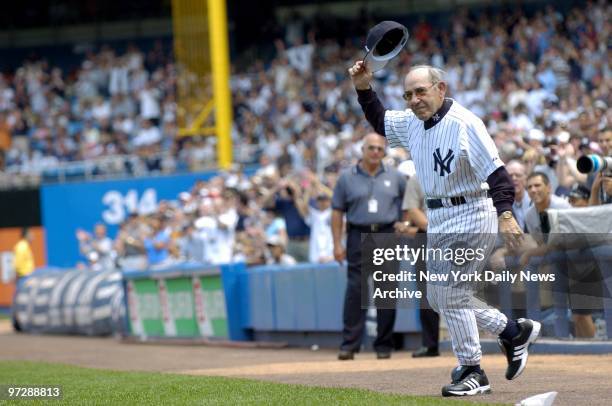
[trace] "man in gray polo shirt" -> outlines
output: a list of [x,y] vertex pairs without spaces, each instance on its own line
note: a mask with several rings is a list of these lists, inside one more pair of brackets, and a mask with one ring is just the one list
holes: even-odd
[[[347,285],[344,302],[342,342],[338,359],[343,360],[354,359],[354,353],[360,350],[365,325],[366,309],[361,308],[362,273],[361,266],[362,256],[361,233],[393,233],[401,229],[401,205],[406,183],[404,177],[394,169],[382,164],[386,146],[385,138],[375,133],[366,135],[362,148],[362,158],[357,164],[346,169],[341,173],[334,190],[332,201],[332,230],[334,246],[334,256],[337,261],[348,260]],[[377,337],[374,343],[374,348],[379,359],[389,358],[392,348],[392,336],[395,319],[395,309],[377,309]],[[342,240],[345,213],[347,222],[346,250]]]

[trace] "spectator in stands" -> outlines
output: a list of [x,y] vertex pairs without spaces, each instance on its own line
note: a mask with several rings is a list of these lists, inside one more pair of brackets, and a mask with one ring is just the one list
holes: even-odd
[[293,257],[285,252],[285,245],[281,239],[277,236],[269,236],[266,241],[267,246],[266,259],[266,263],[269,265],[284,265],[288,266],[295,265],[297,262]]
[[[574,324],[574,335],[579,338],[594,338],[596,329],[593,319],[592,314],[595,307],[600,308],[599,303],[594,307],[594,298],[597,302],[601,296],[601,288],[594,285],[601,285],[602,280],[601,275],[591,252],[588,246],[580,250],[583,256],[579,261],[568,261],[570,283],[569,287],[570,295],[570,303],[572,307],[572,317]],[[589,207],[590,189],[582,184],[576,183],[572,187],[568,196],[571,207]],[[590,300],[583,300],[584,296],[589,296]],[[585,261],[586,257],[591,261]]]
[[152,230],[150,236],[144,239],[144,246],[147,256],[148,265],[154,267],[167,265],[170,258],[170,243],[171,243],[169,231],[167,228],[166,220],[162,217],[152,217],[150,220]]
[[[332,191],[326,187],[313,174],[303,183],[304,191],[296,201],[297,208],[307,224],[310,228],[309,251],[308,261],[311,263],[326,263],[334,260],[333,251],[333,238],[331,230],[331,195]],[[316,198],[312,199],[314,193]]]
[[278,183],[276,187],[269,191],[264,200],[265,207],[272,208],[281,213],[285,221],[289,240],[287,244],[287,253],[293,257],[299,262],[304,262],[308,261],[310,230],[304,221],[297,208],[295,200],[300,198],[301,192],[294,179],[281,179]]
[[[589,204],[593,206],[612,203],[612,170],[608,169],[589,176],[589,183],[592,183]],[[604,156],[609,156],[612,152],[612,129],[608,128],[599,134],[599,144],[602,149],[601,154]]]
[[198,216],[194,223],[196,231],[194,237],[197,242],[195,243],[200,247],[197,252],[200,256],[195,257],[194,260],[201,263],[212,263],[214,260],[214,246],[216,242],[216,237],[218,230],[218,224],[216,218],[215,207],[212,198],[208,197],[208,189],[200,189],[200,195],[202,198],[198,210]]
[[214,238],[214,243],[208,244],[214,246],[209,257],[209,262],[216,264],[224,264],[231,263],[233,259],[234,251],[235,233],[238,216],[236,209],[236,198],[233,192],[226,191],[222,198],[217,199],[217,207],[216,211],[217,215],[217,227],[216,234]]
[[162,135],[159,129],[154,125],[150,119],[143,119],[141,122],[141,127],[136,136],[133,140],[132,143],[135,148],[147,147],[159,143],[162,139]]
[[252,219],[248,219],[245,223],[245,230],[237,234],[234,259],[237,261],[243,261],[248,265],[262,265],[266,263],[266,254],[267,250],[266,241],[267,238],[263,230],[256,225]]
[[[531,236],[535,238],[536,246],[532,246],[521,256],[521,264],[526,265],[532,256],[543,256],[552,250],[564,250],[571,247],[574,256],[578,255],[580,259],[576,262],[569,257],[566,263],[568,273],[557,274],[558,282],[556,289],[566,288],[568,294],[574,325],[574,336],[592,338],[595,333],[595,326],[593,322],[592,313],[596,307],[601,294],[601,277],[589,248],[589,243],[575,242],[582,240],[576,236],[566,236],[552,245],[548,243],[548,235],[551,231],[546,209],[550,208],[563,209],[573,207],[564,200],[552,194],[548,180],[543,173],[535,173],[530,175],[527,182],[529,193],[534,203],[527,216],[527,228]],[[589,196],[589,189],[583,185],[575,184],[569,194],[570,201],[577,207],[586,207]]]
[[[550,181],[544,173],[538,172],[534,172],[527,177],[527,190],[530,198],[533,204],[526,213],[525,222],[527,231],[540,247],[547,241],[550,230],[550,225],[546,211],[548,208],[559,209],[571,208],[570,204],[562,198],[553,194]],[[530,256],[545,253],[540,249],[527,251],[521,258],[522,265],[526,265]]]
[[176,246],[179,253],[178,257],[180,261],[191,262],[196,262],[196,259],[203,256],[198,252],[201,248],[196,238],[195,227],[191,221],[183,226],[181,232],[176,241]]
[[589,188],[584,185],[579,183],[575,183],[572,187],[568,195],[568,201],[572,207],[585,207],[589,206],[590,192]]
[[525,229],[525,220],[526,214],[532,204],[531,200],[525,189],[527,175],[525,165],[519,161],[515,160],[511,160],[506,166],[507,171],[512,179],[515,190],[515,197],[512,209],[517,222],[523,231]]
[[266,217],[265,221],[267,225],[265,229],[266,237],[271,237],[276,236],[286,243],[288,242],[288,239],[286,223],[284,218],[279,211],[275,210],[266,210]]
[[106,270],[115,268],[116,253],[113,248],[113,242],[107,235],[106,226],[102,223],[97,223],[94,228],[94,236],[83,230],[77,230],[76,235],[79,245],[80,253],[91,262],[96,263],[98,269]]
[[577,182],[584,183],[587,181],[587,175],[580,173],[577,169],[577,161],[576,150],[570,142],[571,136],[569,132],[562,129],[553,138],[558,142],[554,148],[557,160],[556,169],[556,173],[560,186],[569,192],[569,190],[573,184]]
[[161,95],[159,89],[154,87],[151,81],[147,81],[144,88],[139,92],[140,110],[139,108],[141,118],[150,122],[154,126],[158,126],[160,123],[161,112],[160,103],[160,99]]
[[121,226],[115,241],[115,248],[119,259],[118,263],[121,268],[127,270],[142,270],[146,268],[147,264],[147,255],[144,243],[144,239],[150,232],[149,226],[143,221],[139,217],[138,213],[132,212]]
[[[598,132],[610,125],[612,114],[608,108],[610,73],[607,62],[607,43],[610,8],[602,2],[569,10],[566,14],[544,9],[530,17],[497,13],[490,19],[474,19],[466,12],[457,13],[445,24],[435,27],[421,20],[408,45],[412,51],[392,62],[405,67],[415,62],[432,64],[447,70],[455,92],[453,96],[467,107],[481,111],[491,132],[510,135],[501,149],[505,159],[520,159],[525,151],[537,162],[544,158],[543,144],[532,153],[526,150],[520,137],[534,129],[547,128],[546,122],[566,123],[568,132],[595,142]],[[132,153],[130,139],[137,145],[152,138],[156,147],[121,159],[131,163],[110,168],[99,166],[96,173],[166,171],[189,167],[193,170],[212,165],[215,147],[207,142],[173,141],[176,134],[176,92],[177,70],[163,46],[156,45],[147,56],[132,44],[124,54],[116,54],[107,46],[87,54],[78,69],[59,69],[43,61],[28,61],[0,81],[0,111],[4,111],[11,142],[0,135],[6,154],[7,171],[25,176],[5,178],[9,182],[34,179],[40,174],[65,165],[66,161],[113,156]],[[275,42],[277,53],[273,59],[250,64],[248,72],[237,66],[231,79],[235,116],[235,135],[240,141],[237,156],[249,163],[257,162],[263,152],[274,158],[289,155],[294,168],[310,167],[320,173],[326,166],[338,164],[343,168],[356,157],[354,146],[344,134],[365,135],[358,107],[352,98],[352,90],[341,82],[341,70],[359,49],[350,45],[352,38],[322,38],[328,30],[318,26],[319,21],[293,20],[296,27],[287,38]],[[574,181],[584,181],[571,172],[573,155],[559,150],[557,167],[547,173],[556,192],[557,178],[564,194]],[[392,91],[385,94],[385,105],[402,106],[401,84],[398,78],[384,73],[378,76]],[[139,134],[142,120],[151,121],[159,133],[150,137]],[[55,144],[73,144],[69,151],[58,153]],[[442,35],[440,28],[453,26],[451,35]],[[311,24],[306,41],[304,45],[304,26]],[[551,155],[540,170],[555,162]],[[559,136],[556,132],[546,131],[546,138]],[[60,128],[67,128],[67,136],[59,136]],[[89,119],[92,127],[82,128]],[[567,166],[564,161],[564,152],[569,157]]]

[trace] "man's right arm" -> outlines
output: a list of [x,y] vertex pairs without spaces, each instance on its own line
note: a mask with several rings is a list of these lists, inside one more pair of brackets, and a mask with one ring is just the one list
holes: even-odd
[[343,228],[344,222],[343,218],[344,214],[341,210],[332,209],[332,215],[331,224],[333,240],[334,248],[334,258],[340,262],[344,260],[346,255],[344,249],[342,242]]
[[358,100],[365,114],[367,120],[371,124],[375,131],[381,135],[385,136],[385,128],[384,123],[385,109],[370,85],[372,78],[372,73],[363,61],[357,61],[349,70],[350,76],[358,95]]
[[591,192],[589,200],[589,206],[597,206],[601,204],[600,195],[600,193],[602,185],[602,175],[600,171],[596,176],[591,188]]
[[342,242],[343,231],[344,227],[344,214],[347,210],[347,189],[345,185],[346,172],[343,172],[340,176],[335,185],[332,197],[332,206],[331,225],[333,241],[333,251],[335,260],[341,262],[345,259],[346,255]]
[[385,126],[384,122],[385,114],[385,109],[384,107],[378,98],[375,91],[370,88],[365,90],[357,90],[358,97],[358,101],[361,106],[367,120],[378,134],[385,136]]

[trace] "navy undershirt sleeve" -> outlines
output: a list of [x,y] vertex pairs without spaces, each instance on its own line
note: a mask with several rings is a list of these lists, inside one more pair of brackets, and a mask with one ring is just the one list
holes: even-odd
[[361,106],[367,120],[378,134],[385,136],[385,128],[384,123],[385,111],[384,107],[378,98],[375,91],[374,92],[371,88],[366,90],[357,90],[358,97],[358,101]]
[[489,192],[491,196],[498,215],[498,216],[505,211],[512,211],[512,205],[514,201],[515,191],[511,178],[504,166],[501,166],[494,171],[487,179],[487,183],[489,184]]

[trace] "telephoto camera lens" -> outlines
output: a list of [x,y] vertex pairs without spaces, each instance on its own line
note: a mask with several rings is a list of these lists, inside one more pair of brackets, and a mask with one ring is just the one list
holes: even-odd
[[609,168],[612,168],[612,157],[604,157],[594,154],[586,155],[580,157],[577,161],[577,168],[579,172],[586,174],[604,171]]

